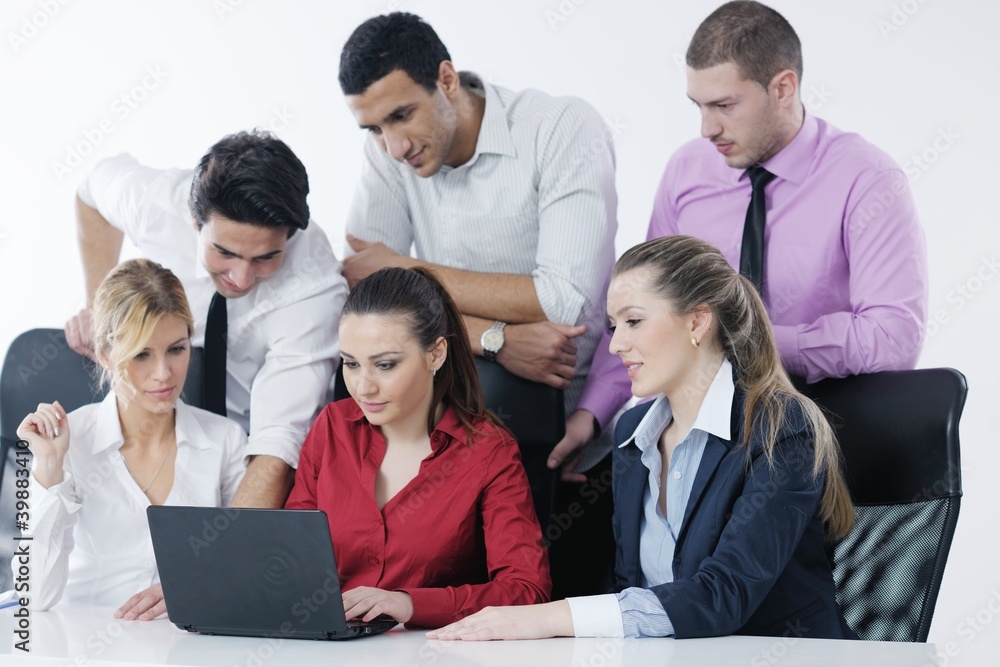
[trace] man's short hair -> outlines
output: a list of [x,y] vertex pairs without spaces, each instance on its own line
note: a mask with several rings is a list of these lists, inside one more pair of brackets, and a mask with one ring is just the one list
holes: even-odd
[[449,52],[431,26],[418,16],[403,12],[396,12],[369,19],[356,28],[343,47],[340,60],[339,81],[344,95],[361,95],[375,82],[396,70],[402,70],[415,82],[431,92],[435,91],[440,62],[451,59]]
[[693,37],[686,54],[686,62],[689,67],[699,70],[730,62],[736,65],[743,79],[755,81],[767,88],[774,76],[784,70],[793,70],[801,82],[802,72],[802,53],[799,38],[787,20],[776,11],[758,2],[747,0],[739,0],[722,5],[702,22]]
[[228,135],[212,146],[199,162],[194,172],[189,203],[192,215],[199,229],[214,215],[220,215],[233,221],[265,227],[286,228],[289,238],[297,230],[307,228],[309,220],[309,208],[306,200],[309,192],[308,176],[304,165],[287,145],[269,132],[255,130]]

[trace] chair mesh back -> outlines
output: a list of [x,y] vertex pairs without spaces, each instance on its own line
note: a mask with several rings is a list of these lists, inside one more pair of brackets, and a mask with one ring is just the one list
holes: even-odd
[[943,536],[951,536],[957,520],[960,498],[954,497],[897,505],[856,506],[856,525],[852,532],[836,546],[834,575],[838,600],[846,620],[862,639],[885,641],[926,641],[946,556],[948,545],[943,543]]

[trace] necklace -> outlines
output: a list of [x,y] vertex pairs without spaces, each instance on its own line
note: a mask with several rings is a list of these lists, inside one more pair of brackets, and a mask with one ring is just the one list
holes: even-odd
[[140,489],[143,493],[148,495],[147,493],[157,478],[164,464],[167,457],[173,447],[168,446],[154,474],[149,483],[143,489],[141,484],[130,469],[123,453],[119,452],[123,462],[132,479],[140,486]]

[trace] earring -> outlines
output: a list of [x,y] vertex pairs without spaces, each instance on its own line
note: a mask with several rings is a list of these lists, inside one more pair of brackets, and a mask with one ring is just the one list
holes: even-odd
[[432,369],[432,379],[436,377],[436,374],[438,369],[437,368],[433,368],[435,369]]
[[697,338],[693,337],[691,339],[691,343],[693,347],[697,348],[700,344]]

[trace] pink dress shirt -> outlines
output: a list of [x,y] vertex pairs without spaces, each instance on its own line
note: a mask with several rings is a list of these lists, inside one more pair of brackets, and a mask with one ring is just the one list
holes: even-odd
[[[915,367],[923,343],[928,297],[926,245],[906,176],[889,156],[856,134],[842,132],[820,119],[807,115],[798,134],[783,150],[762,165],[778,177],[766,188],[765,268],[763,294],[781,357],[788,372],[814,382],[823,378]],[[695,139],[678,150],[668,163],[657,194],[647,238],[681,234],[699,237],[719,247],[733,268],[738,268],[743,227],[752,188],[744,170],[730,168],[708,139]],[[592,412],[604,425],[631,395],[629,382],[619,359],[608,352],[609,335],[598,346],[587,387],[577,407]]]

